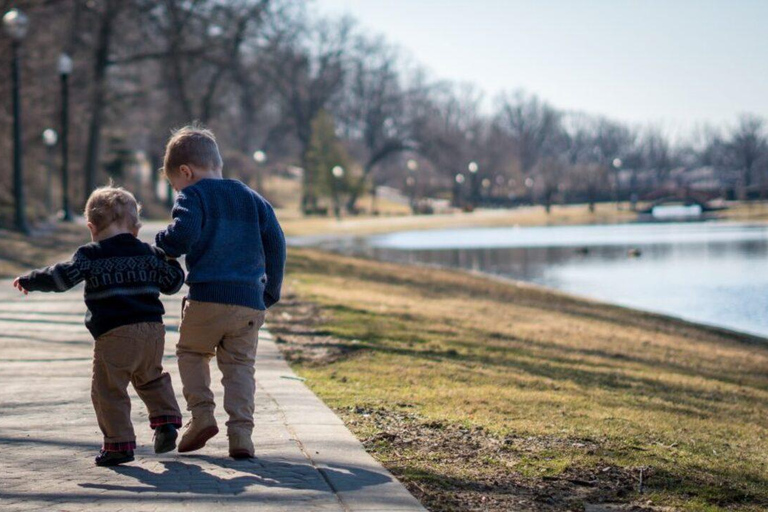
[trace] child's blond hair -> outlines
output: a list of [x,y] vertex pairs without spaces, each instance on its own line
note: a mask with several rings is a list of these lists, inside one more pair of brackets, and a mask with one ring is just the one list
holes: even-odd
[[177,172],[181,165],[191,165],[203,169],[219,170],[223,167],[223,163],[216,140],[213,132],[196,123],[174,131],[166,146],[162,172],[165,176]]
[[98,232],[102,231],[115,222],[121,222],[129,229],[137,229],[141,228],[140,215],[141,207],[132,193],[121,187],[110,185],[94,190],[87,201],[85,209],[85,216],[87,221],[93,224]]

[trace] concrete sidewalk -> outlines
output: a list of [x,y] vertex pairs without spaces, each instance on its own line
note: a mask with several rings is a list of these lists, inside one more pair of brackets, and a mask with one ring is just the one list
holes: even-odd
[[[226,435],[222,432],[200,451],[186,455],[172,454],[155,455],[152,450],[152,432],[148,426],[146,410],[132,390],[133,420],[139,443],[135,462],[116,468],[97,468],[92,462],[102,442],[90,401],[92,340],[83,324],[84,307],[81,287],[64,294],[31,294],[25,297],[13,289],[9,280],[0,280],[0,510],[168,510],[257,509],[262,511],[285,510],[424,510],[396,479],[368,455],[342,422],[295,376],[280,355],[269,332],[262,330],[258,353],[255,443],[257,457],[250,462],[228,459]],[[165,299],[167,335],[165,367],[171,374],[180,405],[184,407],[174,352],[182,293]],[[217,403],[221,405],[220,373],[212,363]],[[221,406],[216,411],[221,426],[225,422]]]

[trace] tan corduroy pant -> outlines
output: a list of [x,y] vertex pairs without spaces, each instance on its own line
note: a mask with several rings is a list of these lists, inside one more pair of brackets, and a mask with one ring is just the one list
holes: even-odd
[[163,323],[146,322],[122,326],[111,330],[95,339],[92,386],[91,395],[99,426],[104,436],[104,448],[108,450],[125,450],[135,448],[135,435],[130,417],[131,405],[127,387],[130,382],[148,409],[151,428],[168,423],[181,426],[181,415],[168,373],[163,372],[162,362],[165,332]]
[[179,342],[177,346],[178,364],[187,406],[193,417],[212,413],[215,406],[213,393],[210,388],[211,381],[209,363],[211,358],[215,356],[223,377],[222,382],[224,389],[224,408],[230,417],[227,426],[229,431],[237,430],[250,433],[253,428],[254,399],[255,393],[254,364],[258,341],[258,332],[265,319],[266,311],[240,306],[195,301],[186,299],[183,309]]

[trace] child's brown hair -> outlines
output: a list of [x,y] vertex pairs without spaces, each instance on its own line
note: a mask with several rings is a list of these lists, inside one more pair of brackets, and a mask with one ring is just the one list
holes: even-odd
[[213,132],[196,123],[175,130],[166,145],[163,168],[162,172],[166,176],[177,171],[181,165],[190,165],[204,169],[221,170],[223,163],[216,140]]
[[98,232],[102,231],[115,222],[123,222],[128,229],[137,229],[141,228],[140,215],[141,207],[136,200],[133,194],[121,187],[110,185],[94,190],[87,201],[85,209],[85,216],[87,221],[93,224]]

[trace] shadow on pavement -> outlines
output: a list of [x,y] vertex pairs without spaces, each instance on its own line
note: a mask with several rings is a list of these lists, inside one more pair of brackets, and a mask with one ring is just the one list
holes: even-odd
[[[227,478],[215,475],[204,470],[200,465],[179,461],[161,461],[165,468],[163,472],[156,473],[143,468],[129,465],[107,468],[118,474],[135,478],[141,485],[119,485],[99,483],[82,483],[77,485],[84,488],[123,492],[146,493],[170,492],[168,493],[219,494],[240,495],[251,485],[331,492],[332,489],[317,469],[308,463],[300,464],[258,458],[247,461],[239,461],[203,456],[194,456],[189,458],[214,465],[240,475]],[[344,479],[344,490],[352,490],[380,484],[391,481],[386,476],[356,467],[323,468],[323,472],[336,479]]]

